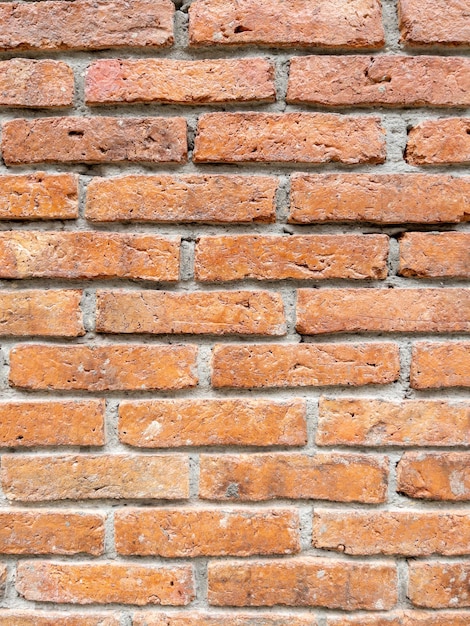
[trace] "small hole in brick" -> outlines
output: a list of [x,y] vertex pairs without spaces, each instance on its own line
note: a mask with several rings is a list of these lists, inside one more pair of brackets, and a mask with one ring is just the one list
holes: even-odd
[[68,131],[68,136],[72,136],[83,137],[84,133],[84,131],[79,131],[72,130]]
[[252,30],[242,25],[239,25],[235,27],[234,32],[235,33],[249,32]]

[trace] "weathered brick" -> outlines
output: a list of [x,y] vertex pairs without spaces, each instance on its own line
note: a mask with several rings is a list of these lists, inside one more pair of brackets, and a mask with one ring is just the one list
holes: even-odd
[[117,512],[115,519],[115,538],[117,552],[122,555],[154,555],[166,557],[239,556],[283,554],[292,554],[300,551],[299,517],[297,512],[286,509],[256,510],[251,509],[217,510],[195,508],[193,509],[128,509]]
[[85,334],[80,305],[82,291],[76,290],[43,290],[4,291],[0,293],[0,336],[50,336],[75,337]]
[[354,616],[328,617],[327,626],[467,626],[470,622],[470,613],[466,612],[454,612],[448,611],[436,613],[416,610],[418,611],[397,611],[386,615],[382,614],[373,614],[368,616],[362,615],[360,617]]
[[4,563],[0,563],[0,598],[3,598],[5,590],[6,585],[7,573],[7,567]]
[[372,49],[381,48],[384,44],[384,35],[381,17],[381,6],[377,0],[356,0],[352,3],[345,0],[290,0],[283,2],[277,0],[267,0],[261,4],[253,0],[229,0],[196,0],[189,9],[190,21],[190,44],[207,46],[255,44],[265,46],[322,47],[348,49]]
[[62,612],[53,613],[42,611],[24,611],[10,610],[3,609],[0,615],[0,626],[119,626],[120,622],[118,615],[113,613],[101,614],[79,614],[67,615]]
[[46,511],[42,510],[8,511],[0,512],[0,553],[7,554],[41,554],[72,555],[80,553],[95,555],[104,554],[104,516],[100,514],[81,512],[58,512]]
[[291,499],[306,499],[374,503],[384,502],[386,498],[388,471],[388,463],[382,458],[363,455],[318,454],[312,456],[291,454],[263,454],[201,455],[200,466],[200,498],[211,500],[258,501],[280,498]]
[[0,220],[30,220],[53,219],[74,219],[78,217],[78,181],[76,176],[69,174],[47,174],[40,171],[26,175],[7,176],[0,176]]
[[321,113],[251,113],[211,113],[202,115],[199,119],[193,159],[196,163],[213,162],[237,163],[242,162],[305,163],[320,163],[339,162],[348,164],[369,163],[384,163],[386,156],[386,149],[383,129],[378,118],[370,117],[350,117]]
[[367,278],[382,279],[387,277],[387,261],[389,249],[388,236],[380,235],[293,235],[287,236],[241,235],[203,236],[197,240],[195,255],[195,274],[197,281],[218,282],[249,279],[263,280],[304,279],[315,280],[341,278],[362,280]]
[[26,599],[35,601],[80,604],[102,604],[117,603],[144,606],[157,604],[178,606],[190,603],[194,596],[191,566],[174,566],[168,567],[113,563],[56,563],[45,561],[23,561],[18,566],[16,584],[17,591]]
[[150,102],[184,104],[212,104],[228,102],[247,102],[254,101],[271,102],[275,101],[274,72],[272,64],[267,60],[259,58],[243,58],[239,59],[210,59],[191,61],[164,59],[149,59],[127,60],[116,59],[95,61],[87,71],[85,92],[87,104],[94,105],[112,103],[128,103]]
[[245,388],[312,386],[386,384],[393,382],[399,377],[398,346],[389,343],[336,344],[302,344],[226,345],[216,346],[213,351],[212,368],[212,385],[216,388],[224,387]]
[[424,165],[437,165],[470,164],[470,118],[449,118],[447,119],[427,120],[416,125],[409,131],[407,144],[405,152],[405,159],[409,164],[417,166]]
[[135,613],[133,617],[133,626],[317,626],[317,621],[314,615],[304,616],[289,614],[276,615],[271,613],[267,615],[262,613],[257,613],[256,616],[250,615],[242,615],[230,613],[226,614],[199,613],[167,614],[146,612],[141,614]]
[[99,391],[110,390],[145,390],[154,389],[171,390],[192,387],[197,384],[197,377],[194,371],[197,352],[197,347],[189,345],[126,345],[91,346],[23,345],[15,347],[11,352],[10,383],[16,387],[32,389],[51,389]]
[[221,606],[272,606],[276,605],[299,606],[315,606],[348,610],[368,609],[391,609],[397,600],[396,570],[394,565],[379,562],[369,563],[339,561],[313,558],[302,559],[261,562],[210,563],[208,570],[209,585],[208,598],[210,604]]
[[54,446],[58,445],[99,446],[105,444],[104,429],[104,422],[105,404],[104,400],[75,401],[71,400],[62,401],[30,401],[4,402],[0,403],[0,446],[11,447]]
[[443,58],[427,56],[411,57],[389,55],[376,57],[364,56],[321,56],[295,57],[291,59],[287,100],[291,103],[302,103],[338,107],[345,106],[365,106],[412,107],[416,106],[459,107],[465,108],[470,105],[470,60],[466,58],[452,57]]
[[435,554],[452,556],[457,555],[465,555],[470,553],[470,517],[468,512],[458,512],[379,511],[328,511],[315,509],[313,521],[313,547],[332,550],[354,555],[388,555],[427,556]]
[[400,240],[400,260],[399,273],[404,276],[411,277],[438,278],[442,277],[451,278],[470,278],[470,233],[460,232],[428,233],[417,233],[405,233]]
[[308,335],[349,332],[405,332],[450,333],[470,331],[470,289],[366,289],[302,289],[297,292],[297,315],[296,330],[301,334]]
[[451,402],[443,400],[416,400],[394,401],[359,399],[331,399],[321,398],[319,404],[319,414],[316,441],[317,445],[385,446],[470,446],[470,402]]
[[470,579],[470,561],[461,563],[457,562],[450,563],[436,562],[409,562],[409,573],[408,598],[415,606],[431,608],[461,608],[470,606],[470,595],[469,591]]
[[125,0],[76,0],[72,2],[56,0],[24,3],[10,2],[0,5],[0,21],[2,25],[0,36],[0,51],[23,50],[96,50],[110,48],[133,47],[157,47],[168,46],[173,43],[173,24],[174,4],[169,0],[133,0],[131,4]]
[[397,491],[414,498],[433,500],[461,501],[470,500],[470,454],[464,452],[426,453],[420,453],[408,452],[403,455],[397,467]]
[[0,232],[0,278],[50,278],[83,279],[124,278],[158,281],[177,281],[179,277],[179,256],[180,240],[175,238],[167,238],[145,234],[135,234],[77,231],[73,232],[16,230]]
[[232,223],[271,222],[275,221],[275,195],[278,184],[277,178],[266,176],[209,175],[175,176],[156,175],[150,176],[130,175],[116,178],[93,178],[88,186],[86,208],[86,218],[91,221],[99,222],[122,221],[155,222],[189,222]]
[[[12,59],[0,62],[0,106],[33,108],[34,107],[48,108],[72,106],[74,97],[74,78],[72,69],[65,63],[59,61],[26,59]],[[0,6],[0,16],[2,8]]]
[[398,4],[401,36],[402,41],[409,46],[426,46],[433,45],[456,46],[461,45],[468,46],[470,42],[470,15],[467,0],[435,0],[431,3],[426,0],[399,0]]
[[79,116],[34,119],[14,119],[3,124],[2,143],[2,154],[6,165],[17,165],[39,163],[88,163],[153,162],[182,163],[187,160],[186,120],[180,117],[168,118],[148,118],[78,117]]
[[109,455],[84,455],[36,456],[4,455],[1,462],[1,476],[4,492],[8,499],[29,502],[59,500],[113,499],[186,499],[189,494],[189,471],[187,458],[182,455],[163,456]]
[[430,343],[420,342],[413,345],[411,367],[410,384],[412,388],[419,389],[470,386],[470,342],[438,343]]
[[215,446],[228,445],[253,446],[300,446],[305,445],[307,438],[305,413],[306,409],[304,400],[289,400],[281,401],[241,399],[229,399],[124,401],[119,404],[119,437],[122,442],[129,445],[141,447]]
[[158,291],[98,291],[97,296],[97,312],[96,331],[103,333],[201,334],[224,335],[285,335],[286,329],[283,302],[280,294],[263,291],[229,291],[178,293]]
[[407,174],[316,174],[312,175],[299,173],[292,176],[291,185],[291,203],[289,221],[293,223],[304,224],[320,222],[353,221],[362,221],[387,224],[402,223],[456,223],[470,219],[470,178],[445,175]]

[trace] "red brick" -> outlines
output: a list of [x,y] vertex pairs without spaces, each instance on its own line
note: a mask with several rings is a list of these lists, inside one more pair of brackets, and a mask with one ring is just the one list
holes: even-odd
[[146,612],[141,614],[135,613],[133,617],[133,626],[317,626],[317,622],[315,616],[302,616],[290,614],[283,614],[281,615],[256,613],[256,616],[235,614],[231,613],[221,614],[198,613],[168,614]]
[[412,604],[416,606],[431,608],[462,608],[470,606],[470,595],[469,591],[470,579],[470,561],[461,563],[457,562],[450,563],[436,562],[431,563],[425,562],[409,562],[409,576],[408,597]]
[[420,342],[413,346],[411,367],[410,384],[412,388],[419,389],[470,386],[470,342],[438,343],[430,343]]
[[221,606],[272,606],[276,605],[299,606],[315,606],[346,610],[383,610],[392,608],[397,600],[396,570],[394,565],[379,562],[371,563],[351,562],[312,558],[262,562],[210,563],[208,571],[209,584],[208,597],[210,604]]
[[189,345],[161,345],[115,344],[106,346],[79,346],[21,345],[13,348],[10,357],[10,383],[16,387],[31,389],[50,389],[99,391],[110,390],[148,390],[152,389],[171,390],[193,387],[197,384],[197,377],[195,373],[196,347]]
[[259,501],[277,499],[306,499],[351,502],[380,503],[386,501],[388,462],[382,458],[363,455],[318,454],[311,456],[289,453],[291,454],[261,454],[201,455],[200,464],[200,498],[208,500]]
[[219,345],[214,348],[212,363],[212,385],[216,388],[226,387],[243,388],[314,386],[384,384],[394,382],[399,375],[398,346],[385,343],[340,344],[291,344],[277,345],[273,344],[255,345]]
[[442,58],[427,56],[411,57],[388,55],[386,56],[325,56],[295,57],[291,59],[287,101],[291,103],[302,103],[336,107],[361,106],[414,107],[418,106],[449,107],[465,107],[470,105],[470,59],[455,57]]
[[0,278],[50,278],[83,279],[125,278],[158,281],[177,281],[179,277],[179,239],[162,237],[145,234],[138,234],[74,231],[76,232],[16,230],[0,232]]
[[91,221],[100,222],[125,221],[150,222],[195,222],[228,223],[275,222],[275,195],[278,183],[276,178],[267,176],[208,175],[174,176],[157,175],[148,176],[130,175],[117,178],[93,178],[88,186],[86,208],[86,218]]
[[409,131],[407,144],[405,152],[405,159],[409,164],[417,166],[424,165],[437,165],[470,164],[470,118],[449,118],[447,119],[427,120],[416,125]]
[[445,232],[443,233],[405,233],[400,240],[400,261],[399,274],[409,277],[428,278],[470,278],[470,233],[460,232]]
[[272,64],[267,60],[259,58],[245,58],[241,59],[210,59],[191,61],[164,59],[149,59],[127,60],[116,59],[95,61],[87,71],[85,92],[87,103],[91,105],[111,103],[128,103],[150,102],[184,104],[212,104],[228,102],[247,102],[254,101],[271,102],[275,101],[274,72]]
[[140,291],[98,291],[97,296],[97,312],[96,331],[104,333],[199,334],[226,335],[285,335],[286,329],[283,302],[280,294],[263,291],[229,291],[184,293]]
[[452,556],[470,554],[470,517],[468,513],[456,511],[452,512],[386,511],[355,511],[328,511],[316,509],[313,521],[313,547],[321,549],[332,550],[354,555],[386,555],[429,556],[435,554]]
[[316,280],[342,278],[362,280],[366,278],[382,279],[387,277],[387,261],[389,249],[388,237],[380,235],[299,235],[281,236],[247,235],[200,237],[197,242],[195,256],[195,274],[197,281],[218,282],[249,279],[264,280],[303,279]]
[[48,108],[72,106],[74,97],[74,78],[72,69],[65,63],[59,61],[47,60],[19,59],[12,59],[0,62],[0,106],[31,108],[35,107]]
[[467,0],[453,0],[449,2],[445,0],[435,0],[431,3],[426,0],[399,0],[398,6],[402,41],[409,46],[426,46],[433,45],[456,46],[461,45],[468,46],[470,42],[470,15]]
[[4,291],[0,293],[0,336],[50,336],[75,337],[85,334],[80,306],[82,291],[76,290],[26,290],[22,291]]
[[236,163],[240,162],[293,163],[322,163],[337,162],[349,164],[370,163],[384,163],[386,156],[386,149],[383,129],[378,118],[368,117],[350,117],[321,113],[251,113],[211,113],[203,115],[199,119],[193,159],[195,163],[214,162]]
[[327,626],[468,626],[470,618],[470,613],[464,612],[451,612],[449,611],[436,613],[416,610],[418,611],[397,611],[386,615],[380,614],[374,614],[367,616],[354,617],[346,616],[328,618]]
[[10,500],[32,502],[58,500],[116,499],[186,499],[189,494],[189,471],[187,458],[182,455],[139,456],[133,455],[83,455],[42,456],[6,455],[2,457],[1,469],[2,485],[5,494]]
[[401,492],[410,497],[431,500],[463,501],[470,500],[470,454],[465,452],[429,453],[419,453],[407,452],[401,459],[397,467],[398,474],[397,479],[397,491]]
[[253,0],[240,0],[236,2],[223,0],[196,0],[189,9],[190,21],[190,45],[202,45],[206,46],[254,44],[264,46],[319,47],[349,49],[375,49],[384,46],[384,35],[381,16],[381,6],[377,0],[357,0],[352,3],[345,0],[288,0],[284,3],[277,0],[267,0],[261,4]]
[[42,611],[20,611],[3,609],[0,615],[0,626],[119,626],[120,622],[118,615],[110,613],[104,614],[81,614],[65,615],[63,612],[59,613],[53,613]]
[[415,400],[395,401],[356,399],[331,399],[321,398],[319,404],[319,414],[316,441],[317,445],[390,446],[470,446],[470,402],[452,402],[441,400]]
[[119,404],[119,437],[123,443],[134,446],[150,448],[158,447],[238,445],[243,446],[286,446],[305,445],[307,437],[304,400],[294,400],[275,402],[267,400],[231,399],[125,401]]
[[104,554],[104,516],[100,514],[93,514],[82,512],[55,512],[40,510],[28,511],[6,511],[0,512],[0,553],[7,554],[41,554],[72,555],[80,553],[95,555]]
[[105,404],[104,400],[75,401],[71,400],[62,401],[13,401],[0,403],[0,446],[11,447],[54,446],[60,445],[95,446],[100,446],[105,443],[104,430],[104,422]]
[[75,0],[74,2],[56,0],[27,3],[10,2],[0,5],[0,21],[3,25],[0,40],[0,50],[6,51],[19,50],[93,50],[128,47],[157,47],[168,46],[173,43],[173,24],[174,4],[169,0],[133,0],[131,4],[125,0]]
[[2,154],[6,165],[18,165],[38,163],[91,163],[150,162],[182,163],[187,160],[186,120],[180,117],[166,118],[148,118],[78,117],[79,116],[33,119],[17,119],[3,123]]
[[0,219],[9,220],[74,219],[78,217],[78,180],[76,176],[69,174],[47,174],[40,171],[26,175],[8,176],[0,176]]
[[405,332],[450,333],[470,331],[470,289],[366,289],[302,289],[298,291],[297,302],[297,316],[296,331],[304,335],[350,332]]
[[114,563],[56,563],[45,561],[23,561],[18,566],[16,585],[19,594],[28,600],[47,602],[79,604],[104,604],[117,603],[144,606],[157,604],[178,606],[190,603],[194,596],[191,566],[173,566],[169,567]]
[[291,554],[300,551],[299,517],[296,511],[285,509],[258,510],[248,509],[239,509],[228,511],[195,508],[193,509],[128,509],[117,512],[115,519],[115,538],[117,552],[122,555],[157,556],[167,557],[236,556]]

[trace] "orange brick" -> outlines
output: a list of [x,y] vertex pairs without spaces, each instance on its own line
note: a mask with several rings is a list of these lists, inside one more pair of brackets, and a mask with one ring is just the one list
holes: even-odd
[[342,385],[347,386],[357,386],[369,384],[387,384],[395,381],[399,375],[398,346],[385,343],[340,344],[291,344],[277,345],[273,344],[253,345],[219,345],[214,348],[212,363],[212,385],[216,388],[227,387],[240,388],[289,387]]
[[157,567],[115,563],[56,563],[45,561],[23,561],[18,566],[16,585],[19,594],[28,600],[47,602],[79,604],[104,604],[117,603],[144,606],[157,604],[178,606],[188,604],[194,597],[192,570],[190,566]]
[[427,56],[410,57],[390,55],[384,56],[325,56],[296,57],[291,59],[287,101],[291,103],[302,103],[336,107],[363,106],[411,107],[415,106],[460,107],[464,108],[470,105],[470,60],[466,58],[452,57],[443,58]]
[[470,402],[452,402],[441,400],[416,400],[394,401],[355,399],[332,399],[320,398],[319,415],[316,439],[317,445],[391,446],[470,446]]
[[419,389],[470,386],[470,342],[438,343],[430,343],[420,342],[413,345],[410,384],[412,388]]
[[383,129],[378,118],[368,117],[350,117],[320,113],[249,113],[211,113],[203,115],[199,118],[193,159],[195,163],[214,162],[235,163],[239,162],[320,163],[339,162],[348,164],[369,163],[384,163],[386,156],[386,149]]
[[403,455],[397,467],[397,491],[414,498],[433,500],[461,501],[470,500],[470,454],[463,452],[429,453],[417,453],[409,452]]
[[9,2],[0,6],[0,21],[2,25],[2,36],[0,40],[0,51],[23,50],[96,50],[110,48],[133,47],[159,47],[171,45],[173,41],[173,24],[174,4],[169,0],[135,0],[130,4],[125,0],[77,0],[73,2],[56,0],[24,3]]
[[375,49],[384,46],[384,34],[382,24],[380,3],[376,0],[358,0],[352,4],[346,0],[310,0],[306,2],[299,0],[290,0],[283,2],[276,0],[268,0],[260,4],[254,0],[240,0],[236,2],[223,0],[196,0],[189,9],[190,21],[190,44],[206,46],[255,44],[269,46],[314,47],[319,46],[328,48]]
[[470,618],[470,613],[464,612],[451,612],[449,611],[434,613],[423,611],[398,611],[385,615],[381,614],[375,614],[367,616],[353,617],[345,616],[328,618],[327,626],[468,626]]
[[229,445],[252,446],[286,446],[305,445],[307,438],[305,414],[306,409],[304,400],[280,401],[241,399],[230,399],[124,401],[119,406],[119,437],[122,442],[129,445],[143,447],[213,446]]
[[317,622],[315,616],[301,616],[289,614],[276,615],[270,613],[269,615],[256,613],[256,616],[235,614],[231,613],[225,614],[200,613],[168,614],[146,612],[141,614],[135,613],[133,617],[133,626],[317,626]]
[[125,278],[159,281],[177,281],[179,277],[179,239],[143,234],[138,234],[95,232],[77,232],[16,230],[0,232],[0,278],[51,278],[84,279]]
[[417,166],[424,165],[437,165],[470,164],[470,118],[449,118],[447,119],[427,120],[416,125],[409,132],[407,146],[405,152],[405,159],[409,164]]
[[372,609],[391,609],[397,600],[396,570],[394,565],[379,562],[369,563],[339,561],[314,558],[303,558],[289,560],[261,562],[210,563],[208,569],[209,587],[208,594],[209,604],[221,606],[272,606],[276,605],[299,606],[314,606],[345,610]]
[[195,273],[197,281],[218,282],[249,279],[264,280],[302,279],[317,280],[337,278],[360,279],[372,278],[377,279],[386,278],[389,247],[388,236],[380,235],[299,235],[283,236],[247,235],[200,237],[197,242],[195,256]]
[[298,291],[296,331],[304,335],[350,332],[407,332],[450,333],[470,331],[470,289],[366,289],[302,289]]
[[61,174],[53,175],[39,172],[26,175],[8,176],[0,176],[0,219],[11,220],[74,219],[78,217],[78,180],[76,176],[69,174]]
[[399,273],[404,276],[411,277],[438,278],[442,277],[451,278],[470,278],[470,233],[450,232],[442,233],[406,233],[400,240],[400,262]]
[[104,429],[104,420],[105,404],[104,400],[77,401],[65,400],[66,401],[12,402],[0,402],[0,446],[11,447],[51,446],[59,445],[98,446],[105,444]]
[[84,455],[36,456],[4,455],[2,459],[2,484],[5,494],[9,499],[28,502],[59,500],[115,499],[186,499],[189,494],[189,471],[187,457],[180,455],[141,456],[131,455]]
[[387,224],[402,223],[456,223],[470,219],[470,178],[445,175],[407,174],[347,174],[293,174],[291,181],[291,202],[289,222],[303,224],[322,222],[351,221],[362,221]]
[[36,107],[47,108],[72,106],[74,97],[74,78],[72,69],[65,63],[59,61],[47,60],[19,59],[12,59],[0,62],[0,106],[32,108]]
[[431,563],[423,562],[409,562],[409,575],[408,598],[415,606],[431,608],[462,608],[470,606],[469,586],[470,582],[470,561],[461,563],[457,562],[449,563],[435,562]]
[[201,455],[200,468],[200,498],[211,500],[258,501],[280,498],[285,499],[307,499],[349,502],[381,503],[386,500],[388,464],[383,458],[363,455],[319,454],[312,456],[291,454],[263,454]]
[[110,613],[104,614],[80,614],[66,615],[63,613],[53,613],[42,611],[33,611],[29,612],[3,609],[0,615],[0,626],[120,626],[119,615]]
[[426,0],[399,0],[398,4],[401,34],[401,38],[405,45],[411,46],[442,45],[447,46],[470,45],[470,26],[467,0],[453,0],[449,2],[445,0],[434,0],[431,4]]
[[158,291],[98,291],[97,296],[97,312],[96,331],[104,333],[200,334],[225,335],[285,335],[286,329],[283,302],[280,294],[263,291],[229,291],[178,293]]
[[17,119],[3,123],[2,154],[6,165],[18,165],[38,163],[91,163],[149,162],[184,163],[187,159],[186,120],[180,117],[168,118],[124,118],[102,117],[75,117],[44,118],[31,120]]
[[266,176],[208,175],[176,176],[147,176],[131,175],[115,178],[93,178],[88,186],[86,208],[86,219],[97,222],[121,221],[156,222],[195,222],[228,223],[275,222],[275,195],[278,184],[277,178]]
[[451,512],[385,511],[376,512],[328,511],[316,509],[313,521],[313,547],[355,555],[386,555],[429,556],[435,554],[452,556],[470,554],[470,517],[468,513],[456,511]]
[[118,511],[115,518],[115,539],[117,552],[122,555],[136,555],[145,556],[154,555],[166,557],[239,556],[282,554],[290,554],[300,551],[299,522],[298,512],[286,509],[259,510],[247,509],[225,511],[196,509],[129,509]]
[[85,553],[93,555],[104,554],[104,516],[100,514],[91,514],[83,512],[55,512],[40,510],[28,511],[8,511],[0,512],[0,553],[7,554],[42,554],[73,555],[79,553]]
[[0,336],[50,336],[75,337],[85,334],[80,306],[82,291],[76,290],[26,290],[22,291],[4,291],[0,293]]
[[149,59],[127,60],[115,59],[95,61],[88,69],[85,88],[86,100],[88,104],[156,102],[182,104],[212,104],[228,102],[247,102],[254,101],[271,102],[275,101],[274,70],[272,64],[267,60],[259,58],[245,58],[241,59],[210,59],[191,61],[164,59]]

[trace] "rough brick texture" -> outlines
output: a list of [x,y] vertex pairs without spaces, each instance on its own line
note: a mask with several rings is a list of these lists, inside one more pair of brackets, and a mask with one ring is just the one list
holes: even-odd
[[420,607],[439,608],[461,608],[470,606],[470,598],[468,592],[468,585],[470,578],[470,565],[468,561],[463,563],[456,562],[452,563],[430,563],[424,562],[411,564],[408,596],[413,604]]
[[410,383],[412,388],[421,389],[447,387],[470,387],[470,342],[437,343],[433,344],[421,342],[414,345],[412,354],[411,373]]
[[406,233],[400,241],[400,260],[399,273],[407,277],[430,278],[470,278],[470,233],[449,232],[451,233]]
[[410,497],[434,500],[463,501],[470,500],[470,454],[465,452],[417,453],[408,452],[402,458],[397,466],[398,474],[397,489]]
[[405,158],[408,163],[415,166],[440,165],[470,164],[470,118],[449,118],[447,119],[429,120],[419,123],[410,130],[405,154]]
[[398,7],[399,22],[402,39],[407,46],[431,46],[435,45],[446,46],[469,46],[470,40],[469,9],[466,0],[434,0],[431,4],[425,0],[399,0]]

